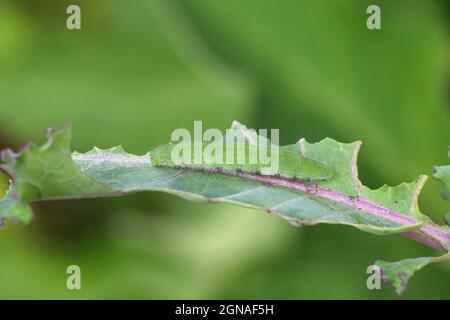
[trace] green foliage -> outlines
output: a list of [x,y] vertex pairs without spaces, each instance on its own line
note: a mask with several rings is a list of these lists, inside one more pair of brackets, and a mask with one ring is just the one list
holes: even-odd
[[[152,0],[129,2],[118,0],[80,1],[84,19],[82,32],[68,32],[64,26],[65,3],[48,0],[32,1],[2,0],[0,16],[0,145],[18,147],[30,139],[40,141],[42,128],[61,125],[69,120],[74,126],[74,149],[84,152],[94,145],[104,147],[122,143],[127,151],[139,155],[166,141],[175,126],[189,128],[194,120],[202,119],[208,127],[225,128],[234,119],[241,119],[253,127],[282,128],[281,144],[292,144],[301,132],[311,142],[329,136],[341,141],[364,140],[364,147],[358,162],[363,183],[375,189],[385,183],[394,185],[401,181],[411,181],[420,173],[428,174],[434,164],[445,164],[450,124],[446,98],[449,48],[448,19],[436,0],[410,2],[382,1],[382,32],[371,32],[365,28],[366,9],[371,1],[349,0],[292,1],[266,0],[263,6],[260,1]],[[391,290],[366,290],[364,268],[377,257],[392,261],[399,257],[424,257],[433,255],[427,247],[414,244],[400,236],[374,237],[349,228],[337,228],[327,225],[296,230],[272,215],[253,214],[248,209],[227,205],[205,206],[181,200],[161,193],[147,193],[126,197],[79,201],[53,201],[33,204],[36,221],[25,228],[13,227],[0,231],[0,298],[169,298],[340,299],[387,299],[393,297]],[[402,297],[406,299],[449,299],[450,295],[449,264],[439,264],[418,274]],[[420,198],[421,209],[436,221],[442,221],[442,212],[450,212],[450,205],[436,196],[440,184],[430,180],[423,188]],[[65,280],[64,268],[75,261],[89,269],[89,282],[80,293],[68,292],[61,285]],[[7,178],[0,182],[0,198],[7,187]]]
[[[409,279],[414,273],[430,263],[441,262],[450,260],[450,241],[445,243],[447,253],[439,257],[426,257],[411,259],[407,259],[392,263],[383,261],[378,261],[375,263],[383,269],[383,278],[388,281],[392,282],[396,289],[397,294],[401,294],[406,288]],[[449,191],[450,189],[450,166],[442,166],[440,167],[435,167],[435,172],[433,176],[435,179],[439,180],[443,183],[441,195],[445,199],[450,201]],[[450,229],[446,226],[440,226],[440,230],[446,233],[450,234]],[[450,226],[450,215],[448,212],[444,217],[445,222]]]
[[41,199],[76,198],[90,197],[112,195],[116,194],[98,182],[83,174],[78,166],[72,161],[70,148],[71,138],[71,129],[67,129],[48,133],[48,142],[40,147],[33,144],[29,144],[18,154],[13,153],[9,148],[2,153],[2,158],[5,163],[2,167],[15,181],[15,186],[17,190],[18,199],[25,202],[29,202]]
[[[395,187],[384,186],[376,190],[371,190],[360,183],[357,171],[357,156],[361,142],[343,144],[328,138],[313,144],[302,139],[296,144],[279,148],[281,153],[290,153],[317,163],[322,163],[336,173],[326,181],[301,182],[274,176],[267,176],[251,172],[203,172],[186,168],[154,166],[151,152],[140,157],[127,153],[120,147],[103,150],[95,148],[86,153],[70,152],[71,130],[67,127],[61,131],[48,130],[48,142],[39,148],[32,143],[17,154],[8,149],[2,152],[3,168],[13,179],[11,190],[0,204],[0,218],[7,218],[26,223],[30,217],[27,203],[39,200],[73,199],[124,195],[144,190],[169,192],[190,200],[209,202],[225,202],[262,209],[279,215],[295,225],[314,225],[320,223],[349,225],[364,231],[376,234],[408,233],[411,238],[447,253],[450,246],[450,233],[448,229],[434,224],[427,216],[420,212],[417,201],[427,176],[421,176],[413,182],[401,184]],[[444,257],[409,259],[393,263],[379,262],[383,270],[385,279],[390,280],[399,294],[404,290],[408,279],[415,271],[432,262],[443,261],[448,258],[448,252]],[[251,146],[254,140],[248,139],[252,132],[235,121],[231,128]],[[158,151],[155,155],[158,159],[162,155]],[[323,167],[316,167],[319,172]]]

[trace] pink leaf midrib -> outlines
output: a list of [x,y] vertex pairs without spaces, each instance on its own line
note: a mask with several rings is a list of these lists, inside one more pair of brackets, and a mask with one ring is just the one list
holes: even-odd
[[[255,180],[273,185],[290,188],[307,192],[315,196],[348,205],[370,213],[376,216],[387,219],[402,225],[411,225],[418,224],[420,221],[414,217],[370,202],[364,199],[353,198],[338,192],[323,188],[311,183],[308,184],[300,182],[277,177],[260,175],[243,172],[236,173],[236,175],[250,179]],[[430,222],[414,231],[405,232],[404,235],[430,247],[437,249],[444,252],[448,251],[444,244],[450,244],[450,235],[443,231],[436,225]]]

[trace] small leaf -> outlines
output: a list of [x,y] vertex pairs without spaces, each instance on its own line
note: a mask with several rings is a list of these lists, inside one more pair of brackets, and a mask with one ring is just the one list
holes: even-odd
[[406,259],[394,262],[387,262],[379,260],[374,263],[379,266],[382,272],[382,277],[386,282],[390,283],[394,286],[395,290],[398,295],[402,294],[406,288],[409,279],[413,276],[415,272],[432,263],[447,261],[450,257],[450,254],[446,254],[438,257],[423,257],[410,259]]
[[[450,165],[446,165],[448,166],[437,166],[434,168],[434,172],[433,177],[443,183],[443,185],[441,189],[441,194],[443,198],[449,201],[450,201]],[[450,149],[449,151],[449,158],[450,156]]]

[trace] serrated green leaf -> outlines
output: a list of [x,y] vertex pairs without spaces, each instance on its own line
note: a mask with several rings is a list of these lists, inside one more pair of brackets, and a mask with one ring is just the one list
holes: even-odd
[[402,294],[406,288],[409,279],[413,276],[415,272],[432,263],[441,262],[446,261],[450,259],[450,254],[446,254],[438,257],[422,257],[418,258],[406,259],[394,262],[388,262],[379,260],[374,263],[379,266],[382,272],[382,277],[386,282],[390,283],[394,286],[395,290],[398,295]]
[[68,127],[62,130],[49,130],[47,134],[48,139],[47,143],[39,147],[34,144],[27,145],[18,155],[9,149],[3,151],[1,157],[4,162],[1,167],[4,170],[13,178],[17,192],[17,197],[22,201],[30,202],[41,199],[79,198],[117,195],[117,191],[110,189],[83,173],[77,165],[73,161],[71,157],[70,145],[71,141],[71,129]]
[[[22,206],[29,202],[41,200],[86,198],[123,195],[140,191],[161,191],[174,194],[189,200],[211,202],[223,202],[262,209],[280,216],[295,225],[312,225],[320,223],[349,225],[373,234],[387,234],[400,233],[433,248],[448,252],[450,244],[450,231],[445,227],[436,225],[420,211],[417,203],[418,197],[427,177],[422,175],[410,183],[403,183],[394,187],[384,186],[376,190],[370,190],[359,182],[357,167],[357,155],[362,142],[343,143],[327,138],[317,143],[309,143],[302,138],[298,143],[280,148],[328,165],[335,173],[331,179],[317,182],[302,182],[251,173],[230,174],[208,173],[184,169],[152,166],[151,152],[141,156],[130,154],[119,147],[104,150],[95,148],[86,153],[70,152],[71,129],[67,126],[64,130],[48,131],[48,142],[40,147],[29,145],[17,154],[9,150],[2,152],[2,168],[12,177],[15,190],[0,203],[0,217],[15,219],[21,222],[28,221],[26,211]],[[391,277],[394,283],[404,284],[405,276],[395,278],[400,269],[409,277],[417,270],[438,258],[422,258],[406,263],[399,262],[391,265],[384,264],[387,276]],[[256,134],[239,123],[234,121],[232,128],[252,145]]]
[[4,221],[7,220],[17,223],[26,223],[30,221],[32,216],[31,209],[28,204],[25,204],[18,200],[16,191],[11,184],[10,187],[2,199],[0,199],[0,227],[3,226]]

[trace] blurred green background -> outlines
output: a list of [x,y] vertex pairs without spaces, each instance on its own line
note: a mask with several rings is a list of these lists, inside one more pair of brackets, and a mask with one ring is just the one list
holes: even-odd
[[[0,147],[19,147],[30,140],[42,142],[44,129],[73,123],[74,149],[84,152],[93,146],[106,147],[122,144],[127,151],[142,154],[159,144],[168,142],[173,128],[193,128],[193,120],[204,120],[204,127],[228,128],[234,119],[254,128],[280,128],[282,144],[293,143],[303,136],[313,142],[328,136],[344,142],[364,140],[359,161],[360,175],[364,184],[374,188],[412,180],[419,174],[431,174],[432,165],[448,163],[446,152],[450,138],[449,89],[449,10],[446,1],[394,1],[330,0],[274,1],[142,0],[52,1],[0,0]],[[0,298],[169,298],[366,299],[397,298],[390,286],[370,292],[366,287],[366,268],[377,259],[391,260],[437,254],[432,250],[399,236],[373,236],[348,227],[320,225],[308,228],[295,228],[281,219],[263,212],[226,205],[208,205],[193,203],[163,193],[142,193],[123,198],[39,203],[34,206],[35,218],[28,226],[8,226],[0,231]],[[442,264],[425,268],[414,277],[402,298],[450,298],[450,265]],[[420,199],[421,209],[439,223],[450,206],[438,197],[439,183],[429,180]],[[69,4],[79,4],[82,12],[82,31],[69,31],[66,27],[66,9]],[[66,290],[66,267],[72,264],[80,265],[82,274],[82,291]],[[382,31],[369,31],[366,26],[368,4],[380,4],[382,12]],[[0,176],[0,190],[2,194],[7,186],[6,177]]]

